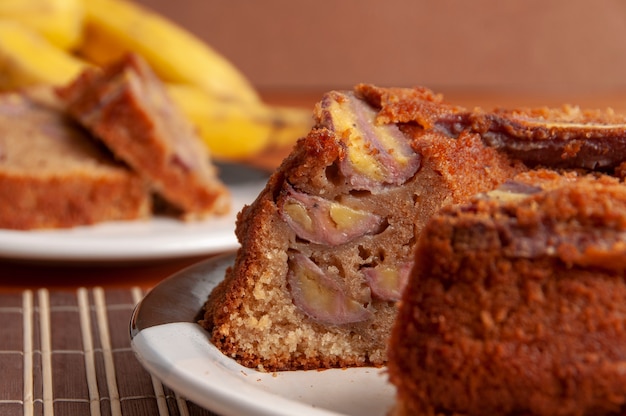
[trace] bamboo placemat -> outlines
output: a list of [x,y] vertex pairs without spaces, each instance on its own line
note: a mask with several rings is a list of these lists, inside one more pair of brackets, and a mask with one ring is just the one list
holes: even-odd
[[147,415],[215,415],[190,402],[162,384],[143,369],[130,347],[129,322],[134,305],[145,295],[139,288],[125,289],[105,289],[95,287],[70,291],[42,289],[0,294],[0,368],[2,372],[0,379],[0,414],[5,416],[102,415],[122,416]]

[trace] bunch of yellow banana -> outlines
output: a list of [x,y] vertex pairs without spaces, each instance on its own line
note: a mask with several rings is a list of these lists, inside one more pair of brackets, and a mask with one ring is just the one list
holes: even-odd
[[91,65],[102,66],[129,52],[137,53],[146,60],[165,83],[175,101],[194,124],[215,158],[235,160],[250,159],[268,147],[289,147],[309,130],[312,122],[309,109],[272,106],[264,103],[246,77],[221,55],[189,32],[162,16],[127,0],[1,0],[0,5],[0,90],[16,89],[38,84],[63,85],[74,79],[82,70]]
[[0,5],[0,18],[18,22],[38,32],[55,45],[62,49],[67,50],[77,46],[82,38],[84,9],[82,0],[1,0]]

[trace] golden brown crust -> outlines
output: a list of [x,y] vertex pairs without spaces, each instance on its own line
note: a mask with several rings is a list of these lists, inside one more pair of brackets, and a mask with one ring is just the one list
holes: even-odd
[[479,108],[470,110],[446,103],[442,97],[423,87],[408,89],[387,89],[365,84],[356,86],[356,93],[380,109],[377,119],[380,123],[413,123],[424,129],[433,129],[455,138],[463,131],[470,131],[478,134],[488,146],[502,151],[532,167],[541,167],[601,170],[609,172],[618,167],[626,157],[626,115],[615,113],[612,109],[602,110],[590,110],[568,105],[557,108],[529,108],[484,110]]
[[229,193],[218,177],[206,149],[202,144],[193,129],[170,100],[160,82],[145,63],[135,55],[129,55],[123,60],[100,71],[96,70],[85,71],[74,83],[57,91],[67,104],[68,111],[107,145],[117,157],[123,160],[151,183],[155,191],[183,212],[187,218],[212,214],[224,214],[230,207]]
[[373,105],[380,109],[376,121],[383,123],[403,123],[414,122],[425,129],[432,129],[443,120],[450,122],[458,116],[465,118],[468,112],[465,108],[452,105],[445,102],[442,94],[435,94],[432,90],[422,87],[410,88],[382,88],[367,84],[360,84],[355,87],[356,92]]

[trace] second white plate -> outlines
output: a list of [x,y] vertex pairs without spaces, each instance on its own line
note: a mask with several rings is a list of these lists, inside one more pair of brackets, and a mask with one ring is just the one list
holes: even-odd
[[60,261],[129,261],[189,257],[228,251],[239,246],[234,232],[237,213],[256,198],[267,182],[267,176],[252,172],[240,180],[236,180],[230,171],[226,180],[233,198],[231,211],[225,216],[209,218],[202,221],[185,222],[173,218],[157,217],[144,221],[129,221],[109,222],[88,226],[67,229],[26,231],[0,230],[0,257],[27,260]]

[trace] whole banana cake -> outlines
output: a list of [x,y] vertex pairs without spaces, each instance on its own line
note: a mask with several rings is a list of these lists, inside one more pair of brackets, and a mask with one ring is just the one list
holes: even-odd
[[545,167],[567,171],[603,171],[619,174],[625,153],[624,118],[610,111],[583,111],[576,107],[506,111],[469,110],[444,102],[443,97],[425,88],[391,89],[359,84],[353,91],[331,91],[315,107],[316,124],[308,136],[301,139],[253,204],[239,214],[236,231],[241,247],[223,282],[209,296],[201,324],[210,331],[213,344],[243,365],[269,371],[353,366],[384,365],[387,359],[388,338],[397,313],[397,305],[414,264],[414,249],[424,226],[441,207],[465,202],[478,193],[489,191],[525,172]]

